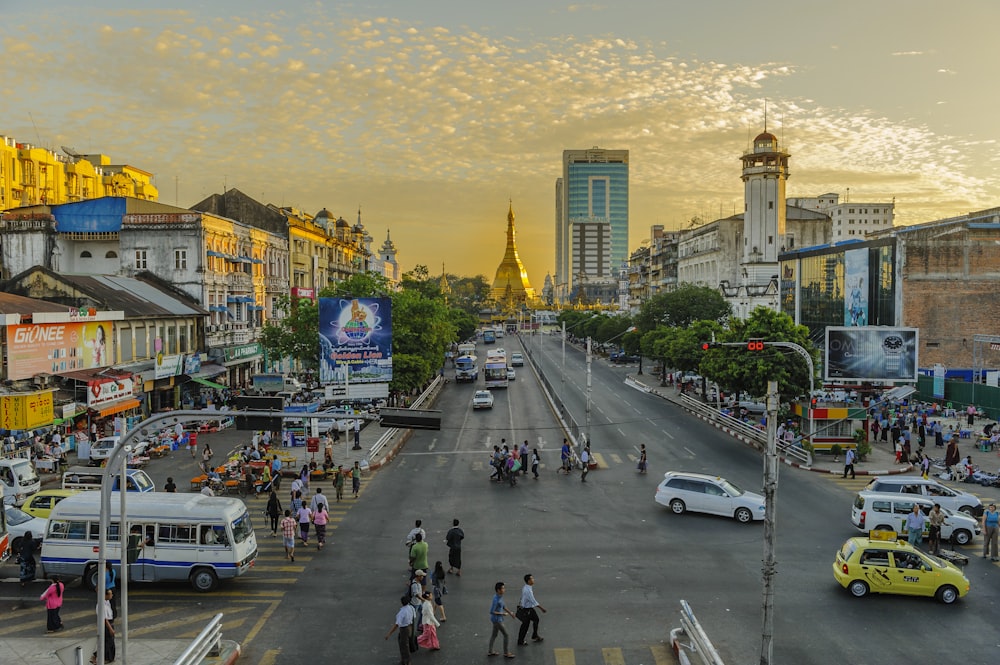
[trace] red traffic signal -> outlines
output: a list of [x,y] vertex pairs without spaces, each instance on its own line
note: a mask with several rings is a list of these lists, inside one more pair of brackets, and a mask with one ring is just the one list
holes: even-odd
[[706,341],[701,343],[701,347],[703,351],[706,351],[711,348],[718,346],[718,344],[714,342],[710,342]]
[[764,350],[765,344],[764,340],[760,339],[752,339],[747,342],[746,350],[758,352]]

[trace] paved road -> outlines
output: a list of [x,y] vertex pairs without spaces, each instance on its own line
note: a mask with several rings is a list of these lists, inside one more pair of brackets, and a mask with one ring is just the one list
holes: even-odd
[[[226,611],[227,635],[245,642],[245,662],[256,664],[316,662],[318,655],[363,663],[395,663],[393,643],[383,641],[406,583],[403,537],[417,517],[425,520],[433,560],[447,558],[442,540],[453,516],[460,518],[468,536],[465,575],[449,579],[448,618],[440,633],[444,650],[431,656],[439,665],[487,662],[488,606],[494,581],[504,580],[514,604],[525,572],[534,573],[539,601],[550,611],[541,619],[545,642],[518,649],[518,662],[576,665],[673,662],[664,645],[668,629],[675,624],[679,598],[690,601],[728,664],[759,659],[761,524],[742,526],[725,519],[692,515],[674,516],[651,501],[661,470],[676,468],[722,474],[749,489],[760,489],[760,455],[661,399],[623,386],[624,370],[597,360],[593,367],[594,443],[604,465],[585,482],[555,474],[561,433],[527,366],[507,391],[498,391],[493,412],[473,412],[469,405],[476,386],[448,384],[437,405],[445,417],[443,430],[415,432],[400,457],[368,478],[360,501],[342,509],[328,551],[300,552],[294,566],[285,562],[277,543],[261,533],[261,563],[252,575],[209,595],[195,594],[185,587],[160,585],[136,592],[136,628],[151,636],[194,634],[197,616]],[[996,567],[975,558],[968,568],[974,591],[958,605],[946,608],[929,600],[892,597],[854,600],[833,582],[830,567],[835,549],[852,533],[847,517],[852,494],[864,483],[782,468],[779,495],[775,662],[817,663],[954,662],[994,662],[993,613],[997,602]],[[515,488],[488,482],[487,451],[502,438],[538,446],[546,463],[540,480],[524,479]],[[580,408],[586,398],[582,353],[567,350],[567,399]],[[635,447],[642,441],[649,447],[651,474],[642,477],[635,472]],[[0,637],[28,630],[20,620],[0,625]],[[29,599],[31,631],[40,628],[43,615]],[[558,384],[559,354],[554,346],[554,382]],[[508,352],[516,349],[517,339],[504,338]],[[81,619],[93,609],[80,604]]]

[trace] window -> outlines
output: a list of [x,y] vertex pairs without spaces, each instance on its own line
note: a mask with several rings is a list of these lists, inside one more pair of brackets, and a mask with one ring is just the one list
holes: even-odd
[[118,258],[117,252],[111,250],[107,252],[106,253],[105,258],[107,259],[111,259]]
[[92,254],[88,251],[84,251],[80,253],[80,258],[92,258]]
[[187,270],[187,256],[186,249],[175,249],[174,254],[175,270]]
[[[117,542],[119,538],[119,523],[110,523],[108,529],[107,540]],[[99,541],[99,521],[89,523],[89,540],[95,541]]]
[[197,529],[191,525],[187,524],[180,525],[178,524],[160,524],[158,531],[158,543],[194,543]]
[[890,503],[889,501],[872,501],[872,512],[878,512],[887,513],[891,512]]
[[772,201],[768,201],[768,208],[769,210],[773,210],[774,208],[774,202]]
[[143,270],[147,269],[148,265],[147,258],[147,250],[135,250],[135,268],[138,270]]

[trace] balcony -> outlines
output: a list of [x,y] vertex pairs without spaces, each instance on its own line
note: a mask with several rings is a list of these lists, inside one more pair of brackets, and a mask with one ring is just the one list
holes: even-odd
[[249,274],[240,272],[233,272],[225,274],[225,282],[229,287],[238,288],[249,291],[252,290],[252,279]]

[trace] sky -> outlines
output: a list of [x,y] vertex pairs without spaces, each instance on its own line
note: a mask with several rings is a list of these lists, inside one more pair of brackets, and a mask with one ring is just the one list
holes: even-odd
[[630,250],[638,247],[653,225],[684,229],[695,216],[709,221],[743,209],[739,158],[765,123],[791,154],[788,197],[807,197],[833,191],[858,202],[896,202],[896,224],[914,224],[1000,205],[1000,155],[996,72],[1000,42],[992,32],[1000,20],[1000,4],[992,0],[857,0],[766,3],[724,0],[622,0],[579,4],[541,0],[368,0],[364,3],[237,0],[155,2],[114,0],[21,2],[0,0],[4,93],[0,98],[0,134],[45,147],[102,154],[153,173],[163,203],[188,207],[212,194],[233,187],[262,202],[314,212],[324,208],[354,223],[359,210],[377,249],[390,231],[404,271],[424,264],[432,273],[493,276],[504,252],[507,206],[514,205],[519,253],[536,289],[554,269],[555,186],[563,150],[596,147],[630,150]]

